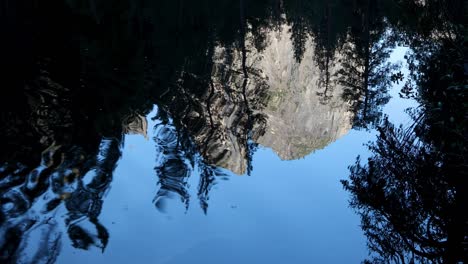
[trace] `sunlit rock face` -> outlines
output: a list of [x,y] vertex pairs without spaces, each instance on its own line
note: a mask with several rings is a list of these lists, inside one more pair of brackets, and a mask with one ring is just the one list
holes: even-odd
[[[348,132],[351,128],[351,120],[352,114],[348,111],[349,106],[340,98],[344,88],[337,84],[332,75],[340,67],[330,60],[328,85],[324,80],[326,74],[318,67],[314,53],[314,44],[311,38],[306,42],[306,50],[301,61],[297,62],[294,57],[293,47],[289,26],[283,26],[280,32],[272,32],[269,36],[269,42],[258,65],[268,78],[269,89],[267,106],[263,111],[267,118],[267,127],[264,135],[258,138],[257,142],[262,145],[271,148],[284,160],[298,159],[318,149],[323,148]],[[341,56],[336,54],[335,61]]]
[[[314,44],[312,38],[307,41],[305,53],[300,63],[296,60],[289,26],[285,25],[279,29],[266,33],[266,46],[260,51],[253,46],[253,36],[247,33],[245,45],[246,50],[244,66],[242,49],[218,47],[214,50],[211,83],[201,107],[205,109],[204,120],[205,126],[192,135],[207,163],[228,169],[237,174],[245,174],[247,166],[248,150],[247,141],[250,139],[266,147],[272,148],[282,159],[290,160],[300,158],[316,150],[324,147],[349,131],[351,127],[351,114],[348,110],[349,106],[340,98],[343,90],[333,79],[332,73],[328,79],[325,100],[323,95],[325,87],[324,72],[319,69],[314,56]],[[329,73],[336,72],[338,66],[330,62]]]

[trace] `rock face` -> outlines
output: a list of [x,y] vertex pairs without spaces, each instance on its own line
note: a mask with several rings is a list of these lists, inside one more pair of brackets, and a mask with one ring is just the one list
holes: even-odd
[[[301,158],[314,151],[323,148],[348,132],[351,128],[351,122],[352,114],[348,111],[349,107],[341,98],[343,88],[336,84],[333,79],[328,81],[328,98],[325,102],[322,95],[318,95],[325,89],[323,80],[325,73],[320,70],[314,57],[313,41],[308,39],[303,59],[299,63],[294,59],[293,47],[288,27],[284,26],[281,31],[269,35],[269,42],[258,65],[266,76],[268,76],[269,96],[267,106],[264,111],[267,117],[267,124],[266,133],[256,140],[259,144],[272,148],[283,160],[289,160]],[[332,65],[328,71],[335,72],[337,67]]]
[[[265,106],[262,101],[266,98],[268,88],[265,77],[260,74],[258,69],[251,65],[250,58],[245,66],[245,74],[242,62],[242,55],[239,51],[218,47],[214,51],[212,73],[208,93],[202,99],[200,106],[204,110],[197,115],[203,118],[204,126],[192,135],[207,163],[227,169],[237,174],[244,174],[248,166],[248,138],[257,138],[256,134],[261,133],[263,116],[262,111]],[[252,126],[256,126],[256,130],[252,132]],[[254,48],[248,46],[249,50]]]
[[[283,159],[288,160],[300,158],[331,143],[350,130],[352,114],[348,111],[349,107],[341,98],[343,90],[330,76],[327,83],[326,101],[323,95],[324,73],[320,69],[314,57],[313,39],[309,39],[306,44],[307,48],[301,61],[296,61],[289,26],[285,25],[279,29],[266,33],[266,46],[260,51],[253,46],[253,36],[247,34],[245,43],[246,53],[242,53],[241,49],[233,49],[218,47],[214,50],[212,71],[209,92],[199,99],[199,110],[192,114],[204,123],[201,129],[192,129],[192,136],[207,163],[228,169],[237,174],[244,174],[248,168],[249,156],[249,140],[273,149]],[[338,68],[330,62],[329,72],[335,72]]]
[[137,113],[133,113],[123,117],[122,124],[122,130],[124,134],[129,134],[142,135],[146,139],[148,140],[147,130],[148,128],[148,123],[146,117],[141,115]]

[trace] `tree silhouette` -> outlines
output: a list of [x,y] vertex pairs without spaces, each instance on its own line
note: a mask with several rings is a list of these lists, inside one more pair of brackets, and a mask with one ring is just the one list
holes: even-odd
[[407,56],[412,77],[416,88],[412,95],[421,105],[410,112],[414,122],[410,127],[396,127],[385,118],[378,128],[379,135],[375,143],[368,145],[372,155],[364,166],[359,158],[354,166],[350,166],[350,179],[342,181],[345,189],[351,193],[350,204],[361,217],[361,226],[367,238],[372,259],[366,262],[379,263],[459,263],[467,260],[468,214],[465,209],[468,204],[468,186],[465,158],[467,154],[466,119],[467,108],[465,103],[466,93],[461,87],[467,83],[462,65],[466,59],[463,55],[466,50],[465,32],[455,32],[456,39],[442,39],[441,41],[413,42],[413,53]]
[[368,239],[368,247],[375,255],[374,262],[410,263],[415,261],[419,263],[443,263],[447,253],[447,238],[449,226],[452,222],[451,213],[455,206],[454,187],[449,184],[446,173],[442,165],[442,155],[431,146],[421,141],[415,134],[412,127],[405,129],[401,127],[397,128],[385,119],[379,130],[380,134],[376,142],[370,145],[370,151],[375,155],[368,159],[367,165],[361,165],[359,157],[354,166],[350,167],[350,180],[343,181],[344,188],[352,194],[350,205],[356,209],[361,218],[361,226]]
[[338,70],[338,82],[345,87],[343,98],[349,102],[351,106],[351,110],[354,114],[354,128],[370,128],[376,125],[382,117],[381,108],[389,101],[388,88],[390,87],[392,74],[398,69],[398,65],[387,62],[391,51],[395,44],[391,37],[387,32],[387,27],[382,16],[378,10],[376,1],[372,0],[367,0],[358,5],[354,11],[356,16],[354,20],[354,24],[351,28],[349,40],[342,48],[342,58],[341,69]]

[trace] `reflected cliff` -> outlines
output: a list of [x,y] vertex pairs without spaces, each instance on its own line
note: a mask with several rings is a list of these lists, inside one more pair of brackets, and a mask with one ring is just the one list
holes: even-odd
[[[125,141],[125,135],[138,134],[153,142],[157,152],[154,162],[154,175],[159,180],[153,204],[164,213],[167,199],[179,199],[188,208],[190,198],[187,182],[193,174],[201,175],[196,197],[207,214],[210,191],[217,182],[233,173],[250,175],[253,169],[252,158],[258,146],[272,148],[282,160],[298,159],[325,147],[353,129],[393,128],[383,117],[382,108],[389,100],[388,90],[392,83],[402,79],[398,64],[389,63],[388,58],[394,47],[408,40],[396,36],[416,34],[410,16],[399,19],[394,6],[387,1],[304,1],[205,1],[201,3],[156,1],[90,1],[85,4],[75,0],[43,2],[10,0],[1,16],[1,34],[8,37],[0,45],[4,68],[3,89],[0,99],[0,191],[0,259],[7,263],[53,262],[59,253],[63,238],[66,234],[74,247],[84,249],[95,247],[104,251],[111,235],[98,219]],[[422,49],[408,57],[409,62],[433,56]],[[423,34],[437,34],[429,26]],[[157,123],[155,127],[148,127],[149,118]],[[403,92],[411,94],[411,81]],[[149,116],[156,104],[156,116]],[[354,191],[352,183],[347,183],[347,189]]]

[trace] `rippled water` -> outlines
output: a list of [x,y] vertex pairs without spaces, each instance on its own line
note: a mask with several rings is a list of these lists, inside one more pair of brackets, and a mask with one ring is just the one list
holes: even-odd
[[0,45],[3,66],[0,127],[0,263],[361,263],[464,263],[468,255],[466,148],[466,93],[468,70],[466,12],[468,6],[465,2],[367,0],[363,1],[245,1],[92,1],[58,0],[40,4],[35,1],[6,1],[0,11],[1,31],[6,38]]

